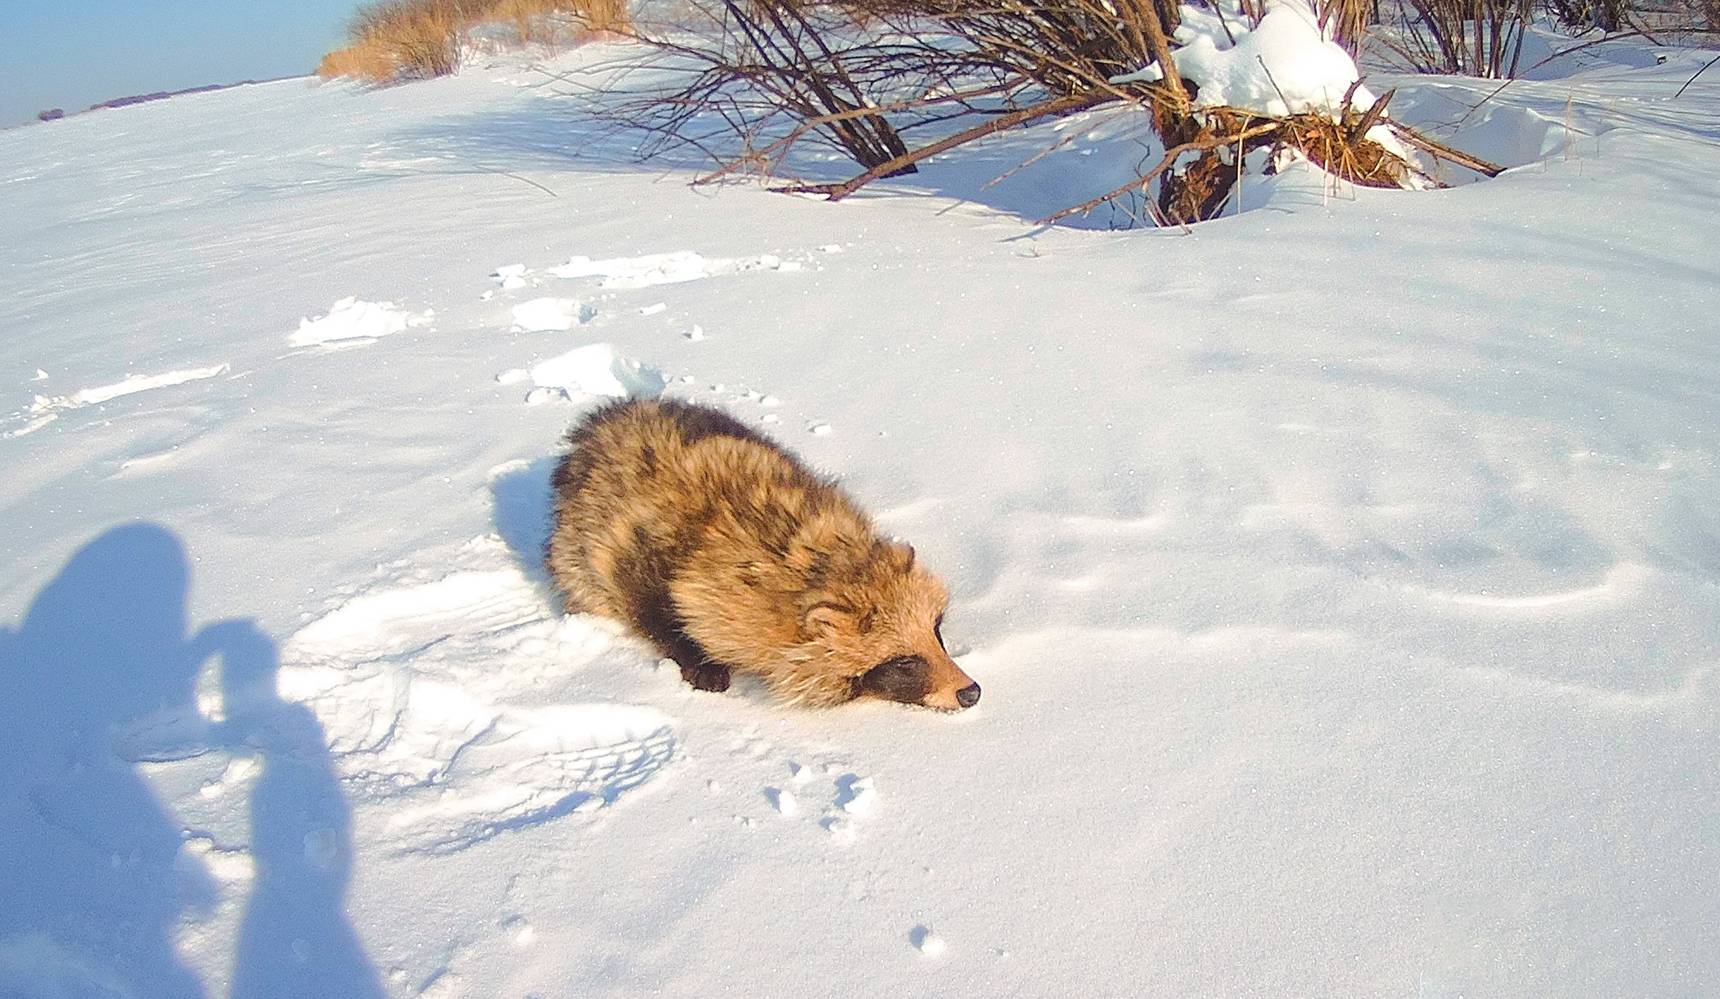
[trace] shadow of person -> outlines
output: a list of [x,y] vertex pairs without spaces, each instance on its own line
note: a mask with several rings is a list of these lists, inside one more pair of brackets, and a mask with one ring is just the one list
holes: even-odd
[[182,832],[126,755],[126,732],[140,720],[177,715],[196,719],[195,684],[201,660],[185,641],[188,570],[185,552],[175,536],[157,525],[135,524],[109,530],[79,550],[33,600],[19,629],[0,637],[0,996],[144,995],[174,999],[203,996],[201,984],[174,953],[174,934],[183,914],[211,909],[217,895],[212,878],[181,852]]
[[250,841],[257,872],[240,928],[231,998],[367,999],[384,995],[375,971],[345,916],[344,899],[352,864],[349,808],[341,791],[321,724],[307,707],[279,699],[276,684],[278,662],[274,642],[248,621],[228,621],[203,629],[194,645],[221,658],[221,683],[226,720],[222,726],[222,743],[232,752],[258,755],[263,767],[250,796]]

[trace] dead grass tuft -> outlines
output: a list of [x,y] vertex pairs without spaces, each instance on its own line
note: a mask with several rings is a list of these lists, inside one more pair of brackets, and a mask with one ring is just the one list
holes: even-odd
[[378,83],[446,75],[455,71],[474,30],[493,25],[510,31],[518,44],[574,44],[605,33],[625,30],[629,24],[627,0],[374,0],[358,9],[348,28],[349,45],[325,55],[316,72],[324,78],[345,77]]
[[348,78],[376,84],[386,83],[395,78],[396,68],[394,61],[377,46],[363,43],[357,43],[330,52],[323,57],[316,70],[317,75],[323,79]]

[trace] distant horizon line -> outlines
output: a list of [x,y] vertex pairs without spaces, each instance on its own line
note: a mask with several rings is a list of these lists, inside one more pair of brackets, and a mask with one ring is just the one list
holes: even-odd
[[112,110],[202,93],[207,93],[251,85],[258,85],[316,76],[314,71],[257,79],[246,79],[220,83],[204,84],[167,91],[154,91],[111,98],[77,110],[68,110],[58,107],[50,107],[34,113],[31,117],[9,125],[0,125],[0,131],[33,125],[45,124],[102,110]]

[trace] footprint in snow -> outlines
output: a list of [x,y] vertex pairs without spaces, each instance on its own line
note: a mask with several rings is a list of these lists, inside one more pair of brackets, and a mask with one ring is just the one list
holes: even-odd
[[914,927],[909,934],[909,942],[924,955],[929,958],[935,958],[944,954],[948,948],[945,942],[933,929],[928,926],[921,924]]
[[865,816],[871,814],[876,805],[877,797],[874,778],[868,777],[863,778],[853,774],[845,774],[835,780],[837,791],[835,807],[847,814],[857,816]]
[[793,818],[801,814],[798,800],[793,793],[785,789],[773,787],[766,787],[763,793],[774,809],[785,818]]
[[[577,670],[580,660],[601,660],[612,648],[587,621],[554,618],[529,579],[512,567],[503,570],[458,572],[429,582],[384,586],[359,594],[305,626],[282,647],[281,694],[314,710],[327,735],[330,754],[347,785],[388,814],[391,834],[400,850],[433,854],[457,851],[507,832],[606,808],[655,778],[676,755],[678,743],[673,720],[654,708],[614,703],[541,703],[531,691],[537,677]],[[498,668],[524,686],[516,699],[496,680]]]
[[515,947],[521,948],[528,947],[536,941],[536,932],[531,923],[522,916],[514,915],[502,920],[501,927]]

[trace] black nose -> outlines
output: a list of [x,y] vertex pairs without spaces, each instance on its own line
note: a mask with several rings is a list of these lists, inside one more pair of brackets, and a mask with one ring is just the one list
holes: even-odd
[[980,684],[974,683],[956,692],[956,698],[960,706],[965,709],[973,706],[980,699],[981,689]]

